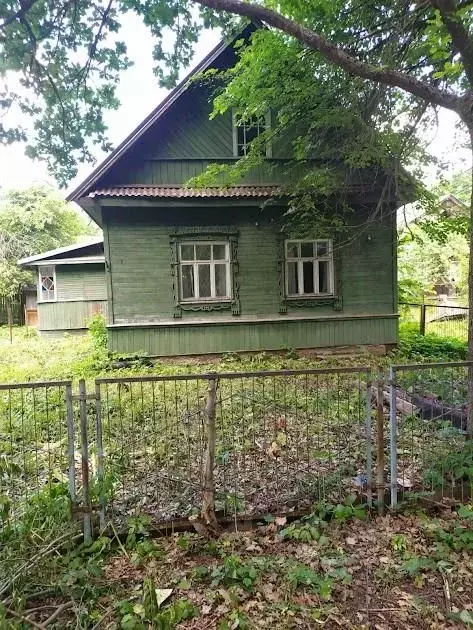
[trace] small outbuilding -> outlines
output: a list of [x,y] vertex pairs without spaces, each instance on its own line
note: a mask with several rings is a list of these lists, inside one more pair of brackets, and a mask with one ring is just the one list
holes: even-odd
[[88,322],[95,313],[107,314],[107,295],[105,275],[105,264],[103,238],[101,237],[81,243],[52,250],[22,259],[17,263],[23,267],[29,267],[37,271],[37,290],[36,294],[37,326],[40,334],[53,336],[64,333],[77,333],[86,331]]

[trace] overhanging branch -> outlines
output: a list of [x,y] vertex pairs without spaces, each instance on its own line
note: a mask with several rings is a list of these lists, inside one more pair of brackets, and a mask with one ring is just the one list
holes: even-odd
[[323,36],[269,8],[240,0],[192,0],[201,5],[219,11],[225,11],[263,22],[290,35],[310,48],[320,53],[328,60],[348,73],[356,76],[392,87],[397,87],[417,97],[436,105],[455,111],[459,110],[463,103],[462,98],[448,91],[441,89],[402,72],[393,69],[364,62],[349,54]]

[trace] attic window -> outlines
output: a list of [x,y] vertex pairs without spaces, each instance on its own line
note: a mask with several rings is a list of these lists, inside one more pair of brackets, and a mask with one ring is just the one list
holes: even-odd
[[[241,157],[247,155],[251,142],[257,138],[262,133],[271,128],[271,116],[269,111],[263,116],[255,116],[248,118],[242,119],[237,112],[233,111],[233,151],[234,157]],[[266,145],[266,157],[271,157],[272,151],[271,143],[268,141]]]
[[44,302],[50,302],[56,300],[56,281],[55,266],[44,266],[39,268],[39,287],[38,285],[39,293],[39,301]]
[[333,252],[332,241],[326,240],[309,241],[305,240],[292,240],[286,241],[285,248],[286,294],[289,297],[314,296],[312,297],[333,295],[334,288],[333,259]]
[[182,242],[179,246],[179,257],[181,298],[182,302],[223,301],[231,299],[230,266],[229,242],[206,242]]

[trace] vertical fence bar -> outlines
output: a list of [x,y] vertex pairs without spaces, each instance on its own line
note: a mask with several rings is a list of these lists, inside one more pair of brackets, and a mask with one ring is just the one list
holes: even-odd
[[383,386],[382,372],[380,370],[377,377],[376,398],[376,425],[377,429],[376,433],[377,445],[377,456],[376,477],[377,497],[378,511],[379,515],[384,515],[384,509],[385,475],[384,431]]
[[91,542],[92,537],[91,524],[91,510],[89,484],[89,464],[88,441],[87,412],[87,408],[86,387],[84,379],[80,379],[79,385],[80,428],[82,461],[82,481],[83,503],[84,525],[84,541],[86,544]]
[[395,379],[396,372],[392,366],[389,369],[390,412],[389,410],[390,418],[390,480],[391,502],[391,508],[394,509],[397,507],[397,484],[398,474],[397,451],[397,401]]
[[74,419],[72,390],[72,386],[69,382],[65,389],[66,403],[66,415],[68,444],[68,481],[70,498],[73,508],[76,503],[75,462],[75,440]]
[[104,469],[103,437],[102,430],[102,418],[101,395],[101,391],[100,384],[96,382],[95,387],[96,413],[96,436],[97,458],[97,473],[99,492],[99,504],[100,508],[99,515],[99,522],[100,530],[103,531],[105,527],[105,504]]
[[373,483],[372,474],[373,461],[372,454],[372,409],[371,405],[372,393],[372,384],[369,380],[366,385],[365,410],[366,434],[366,474],[367,496],[367,502],[369,507],[372,508],[372,487]]
[[427,305],[423,304],[420,307],[420,335],[424,336],[426,331],[426,306]]
[[218,531],[218,525],[215,513],[215,483],[214,472],[216,441],[216,394],[218,381],[215,377],[208,381],[208,392],[205,410],[207,447],[205,452],[202,478],[203,484],[202,518],[206,526],[210,527],[214,531]]

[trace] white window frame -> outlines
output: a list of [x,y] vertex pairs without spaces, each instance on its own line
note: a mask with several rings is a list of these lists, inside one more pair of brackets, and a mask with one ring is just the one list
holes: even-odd
[[[44,265],[38,267],[38,302],[42,303],[51,302],[57,302],[57,290],[56,269],[55,265]],[[43,293],[42,278],[47,276],[49,277],[52,275],[54,284],[54,297],[50,299],[44,299]],[[52,274],[51,273],[46,273],[45,270],[52,270]]]
[[[287,298],[324,297],[329,297],[334,295],[335,280],[334,275],[333,252],[333,243],[331,239],[287,239],[285,243],[285,289]],[[313,265],[313,285],[316,290],[312,293],[304,293],[303,288],[304,284],[303,279],[303,262],[312,261]],[[323,256],[314,255],[310,256],[301,256],[301,243],[311,243],[313,248],[319,243],[327,243],[327,255]],[[325,261],[329,263],[328,266],[329,271],[328,278],[328,292],[319,292],[319,280],[318,265],[319,261]],[[298,283],[299,292],[296,294],[289,292],[289,263],[297,263]],[[288,257],[288,250],[289,244],[298,244],[298,257]]]
[[[179,282],[180,286],[179,293],[179,299],[181,303],[203,303],[228,302],[232,300],[231,266],[230,253],[230,242],[225,240],[200,241],[196,240],[180,241],[178,247],[179,269]],[[195,258],[195,248],[194,251],[194,260],[183,260],[181,255],[182,247],[189,246],[200,246],[198,245],[212,246],[216,245],[225,247],[225,259],[215,260],[201,260]],[[210,265],[210,273],[211,297],[199,297],[198,269],[199,265]],[[182,274],[183,266],[189,266],[193,266],[195,289],[196,295],[188,298],[183,298],[183,281]],[[215,273],[215,266],[225,264],[226,272],[226,281],[227,295],[223,296],[216,296]]]
[[[244,157],[247,153],[247,147],[250,145],[246,143],[244,144],[245,150],[243,155],[239,155],[238,150],[239,143],[238,142],[238,127],[237,123],[238,111],[234,109],[232,112],[232,122],[233,144],[233,156],[237,158]],[[265,113],[264,120],[264,131],[271,129],[271,111],[269,110]],[[272,155],[272,144],[269,139],[266,143],[266,157],[271,159]]]

